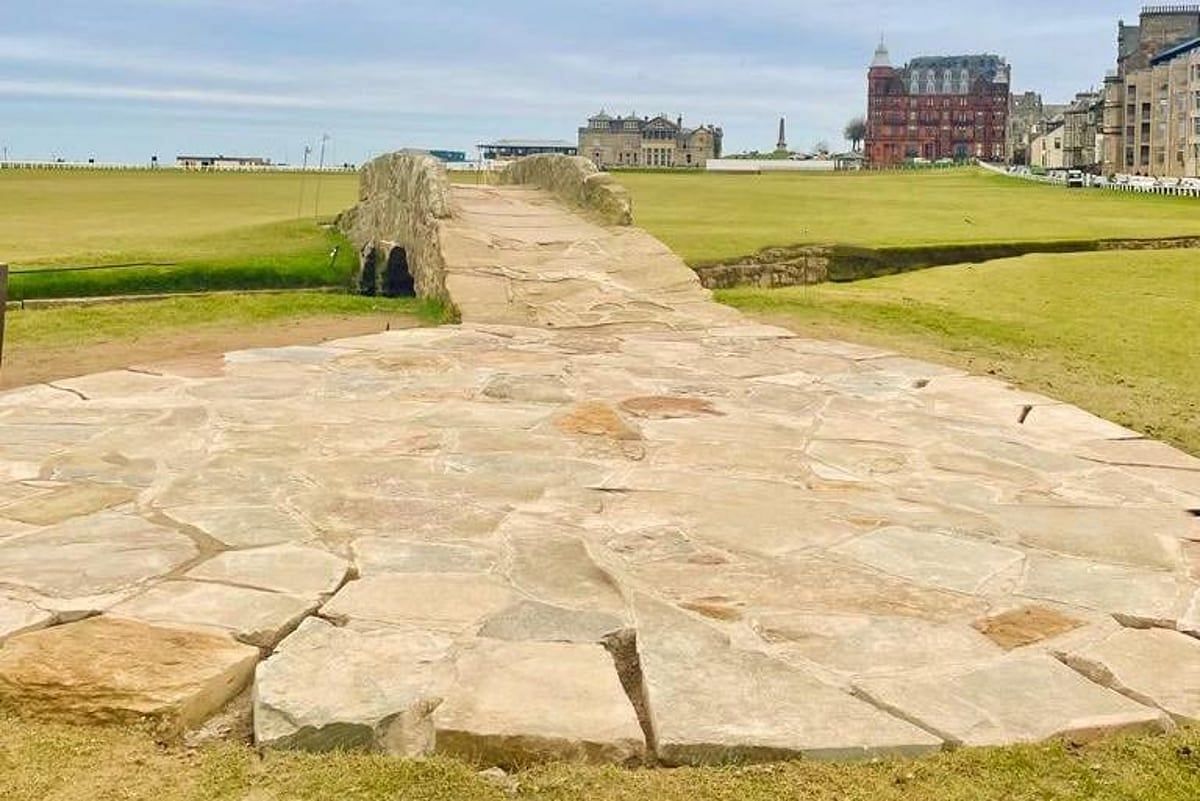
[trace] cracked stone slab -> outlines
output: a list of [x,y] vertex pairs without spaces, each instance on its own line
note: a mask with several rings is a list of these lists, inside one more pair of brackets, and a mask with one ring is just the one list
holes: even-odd
[[178,625],[194,627],[213,627],[227,630],[242,642],[267,649],[271,648],[317,608],[317,600],[273,592],[195,581],[167,581],[113,607],[110,614],[155,624]]
[[166,574],[195,557],[197,550],[191,539],[175,531],[149,522],[139,517],[114,513],[102,513],[74,519],[44,530],[0,542],[0,582],[27,587],[39,593],[61,599],[100,595],[130,588]]
[[442,701],[443,674],[449,669],[450,639],[430,632],[386,630],[362,631],[336,627],[320,619],[309,618],[256,670],[253,695],[255,743],[271,748],[324,752],[339,750],[364,750],[411,758],[429,755],[434,751],[435,733],[431,715]]
[[884,572],[922,584],[965,593],[976,593],[994,576],[1021,563],[1025,557],[1020,551],[973,540],[897,527],[892,527],[869,533],[837,547],[832,551],[852,558]]
[[1159,710],[1149,708],[1093,683],[1049,655],[1011,657],[978,667],[955,671],[856,681],[856,692],[881,707],[936,733],[951,743],[973,746],[987,746],[1021,742],[1035,742],[1057,737],[1084,740],[1121,732],[1165,731],[1171,723]]
[[0,651],[0,700],[28,715],[73,723],[126,724],[151,720],[162,732],[174,735],[203,722],[241,692],[249,682],[260,653],[217,632],[161,627],[106,616],[23,634],[7,642]]
[[734,649],[723,635],[677,611],[653,602],[637,604],[638,644],[646,700],[659,759],[668,766],[773,761],[799,758],[860,759],[889,755],[916,755],[941,748],[942,740],[841,691],[826,686],[812,676],[760,653]]
[[9,638],[31,631],[47,627],[54,621],[54,615],[32,604],[26,602],[0,597],[0,647]]
[[1160,629],[1145,630],[1123,629],[1104,640],[1084,649],[1058,655],[1065,663],[1093,681],[1145,705],[1163,710],[1179,723],[1191,725],[1200,722],[1200,640],[1181,633]]
[[508,607],[517,597],[514,591],[498,577],[485,574],[444,574],[412,573],[371,575],[346,585],[321,608],[321,615],[333,621],[370,625],[414,626],[443,632],[460,633],[475,627],[485,618]]
[[611,656],[602,646],[593,644],[525,643],[479,640],[459,653],[455,663],[455,679],[447,691],[446,700],[434,713],[438,753],[509,768],[546,761],[635,764],[645,758],[645,739],[634,709],[623,689]]
[[188,573],[188,578],[249,587],[313,599],[332,594],[342,585],[350,571],[350,565],[344,560],[324,550],[293,545],[282,545],[257,549],[226,552],[213,557]]

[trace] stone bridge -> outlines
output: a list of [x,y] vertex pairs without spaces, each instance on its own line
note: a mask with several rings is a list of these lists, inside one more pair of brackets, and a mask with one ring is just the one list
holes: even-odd
[[86,722],[155,721],[165,736],[247,722],[260,746],[317,750],[356,748],[413,756],[437,752],[507,767],[548,759],[659,765],[917,754],[943,748],[1164,729],[1200,718],[1200,520],[1200,461],[1048,397],[872,348],[800,338],[715,305],[690,271],[662,245],[632,226],[621,191],[577,163],[544,159],[518,166],[503,187],[451,187],[429,161],[395,155],[366,169],[362,202],[343,222],[363,252],[369,286],[452,301],[463,324],[134,368],[0,393],[0,703],[30,715]]

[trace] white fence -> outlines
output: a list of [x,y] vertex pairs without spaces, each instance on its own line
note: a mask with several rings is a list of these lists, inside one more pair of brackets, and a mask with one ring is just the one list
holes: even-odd
[[356,172],[358,167],[332,166],[321,168],[313,166],[304,167],[295,165],[235,166],[186,167],[173,164],[129,164],[53,161],[10,161],[0,161],[0,170],[74,170],[97,171],[174,171],[197,172],[215,171],[222,172],[280,172],[333,173]]
[[[1200,198],[1200,179],[1174,178],[1155,178],[1139,176],[1118,175],[1113,180],[1100,176],[1084,174],[1085,186],[1093,188],[1099,188],[1114,191],[1171,196]],[[1067,185],[1067,173],[1060,171],[1043,175],[1034,174],[1026,168],[1009,168],[998,165],[981,162],[978,165],[994,173],[1018,179],[1063,186]]]
[[706,162],[706,169],[711,172],[761,173],[770,172],[825,172],[834,171],[837,167],[837,162],[830,160],[740,159],[711,159]]

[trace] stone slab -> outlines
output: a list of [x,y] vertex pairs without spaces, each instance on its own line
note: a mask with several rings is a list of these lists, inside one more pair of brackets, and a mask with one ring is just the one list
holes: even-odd
[[167,581],[113,607],[111,613],[116,616],[157,624],[212,627],[226,630],[242,642],[267,649],[273,648],[282,638],[317,608],[317,600],[273,592],[194,581]]
[[1144,706],[1091,682],[1047,654],[1015,657],[964,670],[878,679],[864,679],[855,683],[856,691],[876,705],[909,720],[955,744],[982,746],[1041,741],[1058,736],[1081,740],[1122,732],[1164,731],[1170,722],[1157,710]]
[[51,624],[54,620],[54,615],[32,604],[26,602],[0,597],[0,645],[10,638],[26,632],[44,628]]
[[93,514],[129,503],[136,499],[138,492],[128,487],[99,484],[79,483],[67,485],[5,507],[0,510],[0,517],[37,526],[51,526],[73,518]]
[[204,721],[244,690],[250,680],[260,652],[219,633],[153,626],[135,621],[99,617],[20,635],[0,648],[0,700],[30,716],[78,724],[126,724],[149,720],[166,733],[177,734]]
[[447,692],[446,701],[434,712],[438,753],[507,768],[548,761],[635,764],[645,759],[645,740],[633,706],[623,690],[612,658],[602,646],[587,644],[501,642],[482,639],[460,652],[455,663],[455,681]]
[[226,552],[215,556],[189,572],[188,577],[193,579],[238,585],[314,599],[331,594],[339,588],[349,574],[350,566],[346,561],[324,550],[293,545],[281,545],[258,549]]
[[380,573],[460,573],[487,572],[495,565],[495,557],[485,550],[465,545],[405,541],[386,537],[377,536],[360,538],[353,543],[352,549],[354,562],[362,576]]
[[1093,681],[1145,705],[1160,708],[1181,724],[1192,725],[1200,722],[1200,640],[1184,634],[1163,629],[1141,630],[1123,629],[1104,640],[1084,649],[1059,655],[1064,662]]
[[807,758],[830,759],[863,759],[889,755],[915,755],[939,749],[943,741],[848,694],[822,684],[812,676],[760,653],[735,649],[723,635],[684,614],[652,601],[637,604],[638,648],[657,758],[667,765],[722,764]]
[[530,601],[521,601],[487,618],[479,632],[479,636],[498,640],[578,643],[602,643],[610,636],[624,629],[626,625],[622,618],[606,613],[576,610]]
[[196,556],[198,552],[191,539],[175,531],[151,523],[139,517],[114,513],[102,513],[77,518],[38,532],[0,542],[0,582],[27,587],[39,593],[59,598],[92,596],[127,589],[164,575]]
[[928,666],[932,659],[943,665],[971,663],[998,657],[1001,652],[997,646],[968,625],[930,622],[914,618],[856,615],[815,614],[800,612],[778,612],[758,615],[754,622],[756,631],[785,660],[790,656],[798,656],[832,670],[851,675],[866,675],[896,673]]
[[253,698],[255,743],[264,747],[322,752],[338,750],[365,750],[405,757],[429,756],[434,750],[434,730],[431,714],[441,702],[441,673],[449,668],[450,639],[429,632],[380,630],[363,632],[335,626],[312,617],[280,644],[276,652],[256,669]]
[[372,575],[349,583],[321,608],[322,616],[334,621],[365,625],[414,626],[438,631],[458,633],[473,629],[485,618],[508,607],[517,597],[506,583],[494,576],[483,574],[443,574],[413,573]]
[[1019,565],[1025,557],[1020,551],[964,538],[897,527],[892,527],[869,533],[835,548],[834,552],[851,557],[882,571],[922,584],[967,593],[979,592],[987,582],[1001,572]]
[[1025,573],[1016,591],[1020,595],[1030,598],[1049,600],[1109,613],[1130,624],[1175,627],[1191,590],[1190,586],[1173,573],[1150,571],[1129,567],[1096,563],[1080,559],[1039,555],[1033,555],[1028,560]]

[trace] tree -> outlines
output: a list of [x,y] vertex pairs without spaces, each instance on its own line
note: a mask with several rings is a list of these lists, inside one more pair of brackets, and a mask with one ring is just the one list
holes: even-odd
[[867,132],[867,124],[865,119],[860,116],[852,119],[848,122],[844,130],[845,139],[851,142],[853,151],[857,152],[860,148],[861,143],[865,140]]
[[814,144],[813,149],[814,155],[822,155],[827,154],[831,151],[828,144],[825,140],[821,140]]

